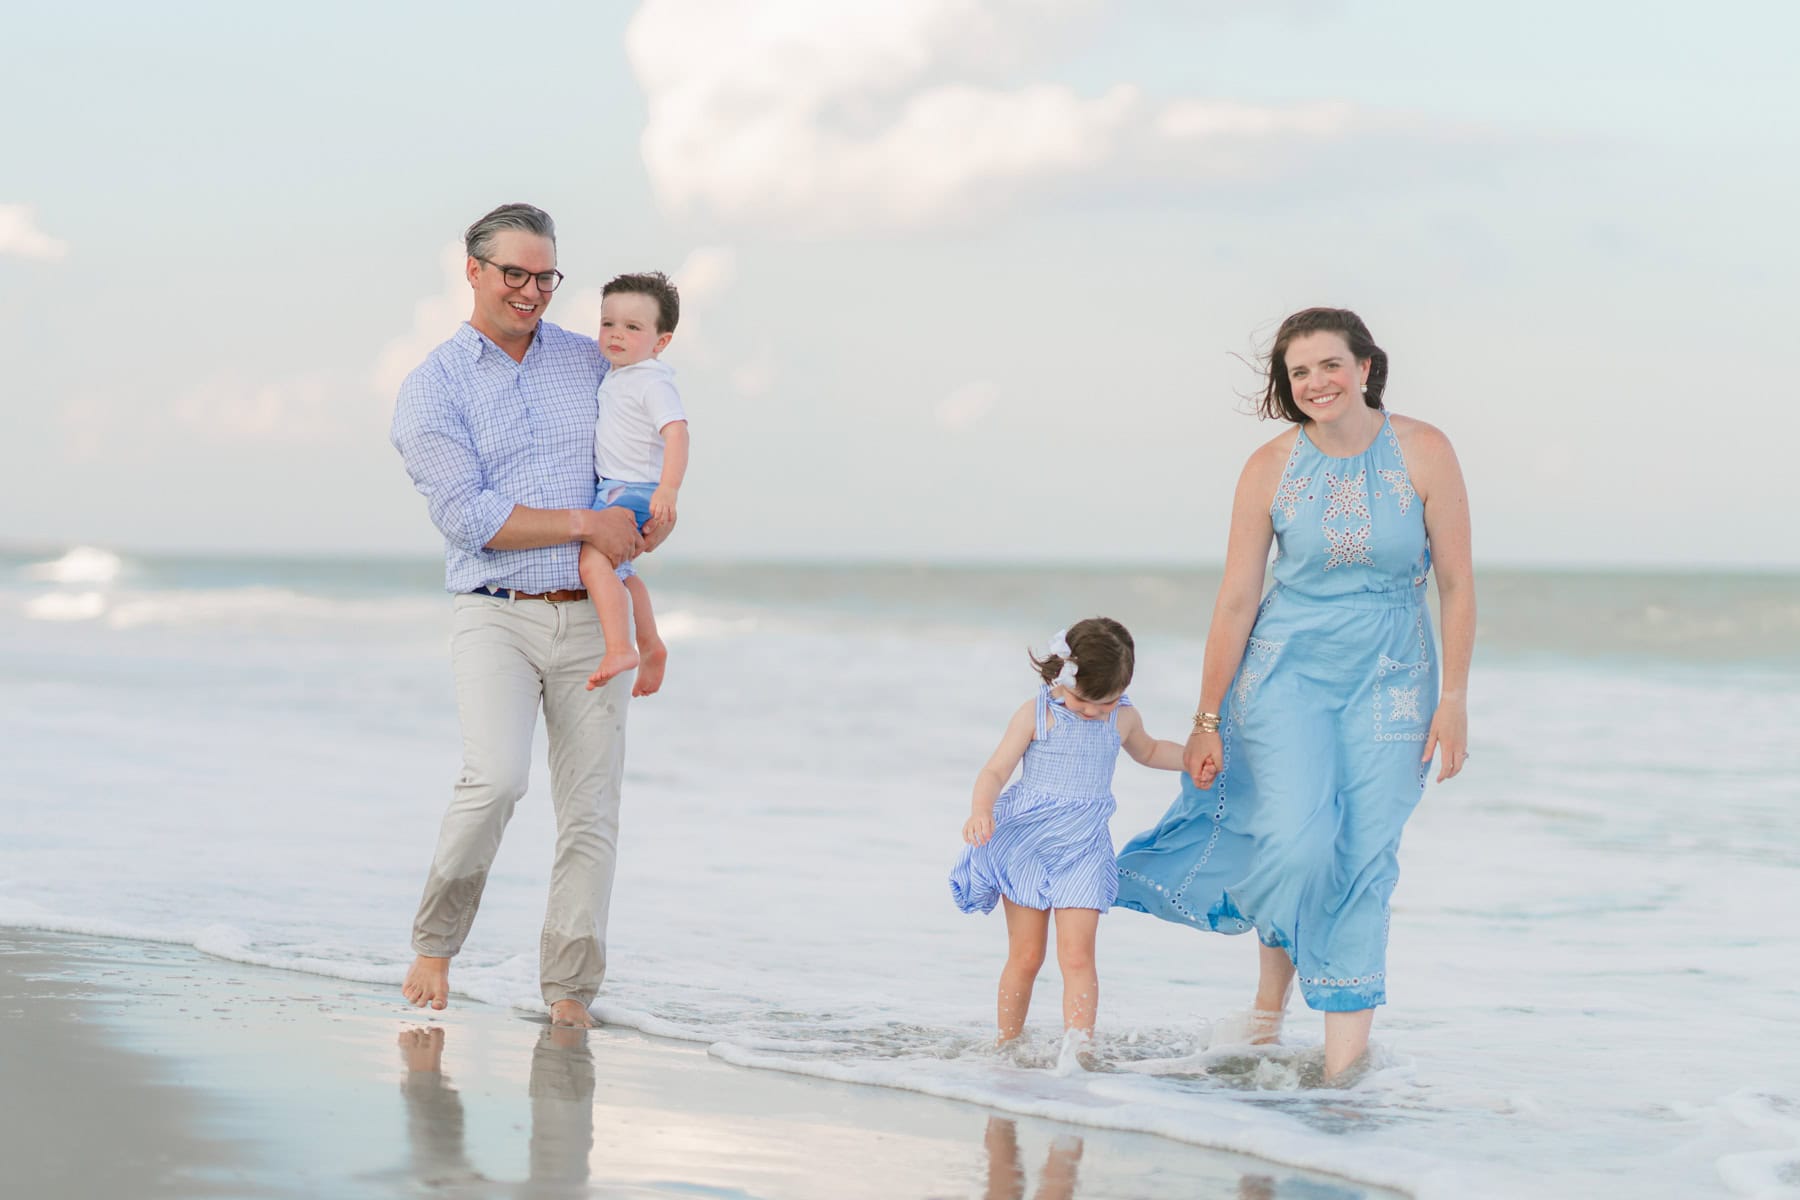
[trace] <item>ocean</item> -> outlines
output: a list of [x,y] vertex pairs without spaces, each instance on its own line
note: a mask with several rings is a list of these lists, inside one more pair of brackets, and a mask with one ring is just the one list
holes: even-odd
[[[1099,1037],[1086,1063],[1061,1052],[1055,962],[1046,966],[1022,1052],[990,1050],[1002,920],[957,913],[946,887],[974,775],[1035,683],[1025,653],[1080,616],[1109,614],[1133,629],[1140,654],[1132,695],[1153,735],[1180,740],[1192,713],[1216,572],[1155,567],[811,566],[672,562],[645,567],[672,655],[664,693],[632,704],[623,824],[601,1019],[707,1045],[724,1062],[969,1100],[1001,1110],[1239,1150],[1429,1197],[1800,1196],[1800,785],[1800,583],[1796,575],[1482,571],[1468,770],[1428,791],[1406,834],[1393,910],[1389,1002],[1376,1019],[1372,1070],[1346,1090],[1313,1087],[1322,1029],[1296,1000],[1285,1046],[1252,1053],[1233,1042],[1254,983],[1255,946],[1117,911],[1101,921]],[[458,759],[440,568],[431,561],[158,558],[60,546],[0,555],[0,726],[8,767],[0,794],[0,925],[187,944],[220,958],[395,985],[409,957],[407,933]],[[552,835],[540,744],[539,769],[510,829],[452,985],[487,1005],[536,1004],[535,955]],[[1175,777],[1120,761],[1115,842],[1152,825],[1176,792]]]

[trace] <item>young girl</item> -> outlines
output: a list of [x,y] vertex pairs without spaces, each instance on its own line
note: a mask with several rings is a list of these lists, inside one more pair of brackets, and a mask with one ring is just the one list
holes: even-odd
[[[1094,949],[1098,918],[1117,897],[1118,878],[1108,823],[1115,809],[1110,783],[1121,746],[1138,762],[1160,770],[1181,770],[1183,747],[1174,742],[1152,739],[1124,693],[1134,669],[1134,641],[1122,624],[1106,618],[1089,618],[1056,635],[1047,657],[1031,659],[1043,682],[1035,698],[1019,707],[995,753],[978,775],[963,836],[968,845],[949,878],[955,901],[964,912],[988,912],[1004,901],[1010,949],[998,988],[999,1045],[1010,1042],[1022,1033],[1036,976],[1044,960],[1051,912],[1055,914],[1065,1030],[1091,1035],[1099,1001]],[[1022,758],[1020,780],[1004,786]]]

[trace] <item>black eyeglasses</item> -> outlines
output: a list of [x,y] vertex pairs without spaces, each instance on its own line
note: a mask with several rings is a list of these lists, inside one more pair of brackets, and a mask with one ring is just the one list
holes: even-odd
[[499,264],[488,259],[477,256],[477,260],[499,271],[506,286],[515,289],[523,287],[528,279],[535,278],[540,291],[547,294],[553,292],[565,278],[562,272],[553,269],[549,271],[534,274],[521,267]]

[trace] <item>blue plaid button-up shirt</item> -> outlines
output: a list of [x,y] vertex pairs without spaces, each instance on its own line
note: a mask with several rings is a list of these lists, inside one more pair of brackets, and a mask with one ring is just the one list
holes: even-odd
[[486,549],[516,505],[552,509],[591,507],[596,487],[594,451],[598,386],[608,366],[594,340],[542,321],[522,362],[517,362],[466,322],[407,376],[399,392],[390,435],[445,542],[446,589],[454,594],[485,586],[540,592],[579,587],[577,543],[525,550]]

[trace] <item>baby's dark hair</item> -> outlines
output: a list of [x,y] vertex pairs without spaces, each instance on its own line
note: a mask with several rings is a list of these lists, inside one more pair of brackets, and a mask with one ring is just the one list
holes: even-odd
[[656,302],[658,309],[657,334],[674,332],[679,319],[679,295],[674,285],[662,272],[651,271],[617,276],[603,286],[602,297],[621,293],[647,295]]
[[[1084,699],[1097,702],[1109,700],[1124,692],[1132,679],[1135,662],[1135,648],[1131,634],[1122,624],[1109,618],[1095,617],[1081,620],[1067,630],[1066,637],[1070,657],[1077,665],[1076,691]],[[1064,667],[1064,657],[1052,652],[1041,658],[1033,654],[1030,659],[1044,683],[1052,683]]]

